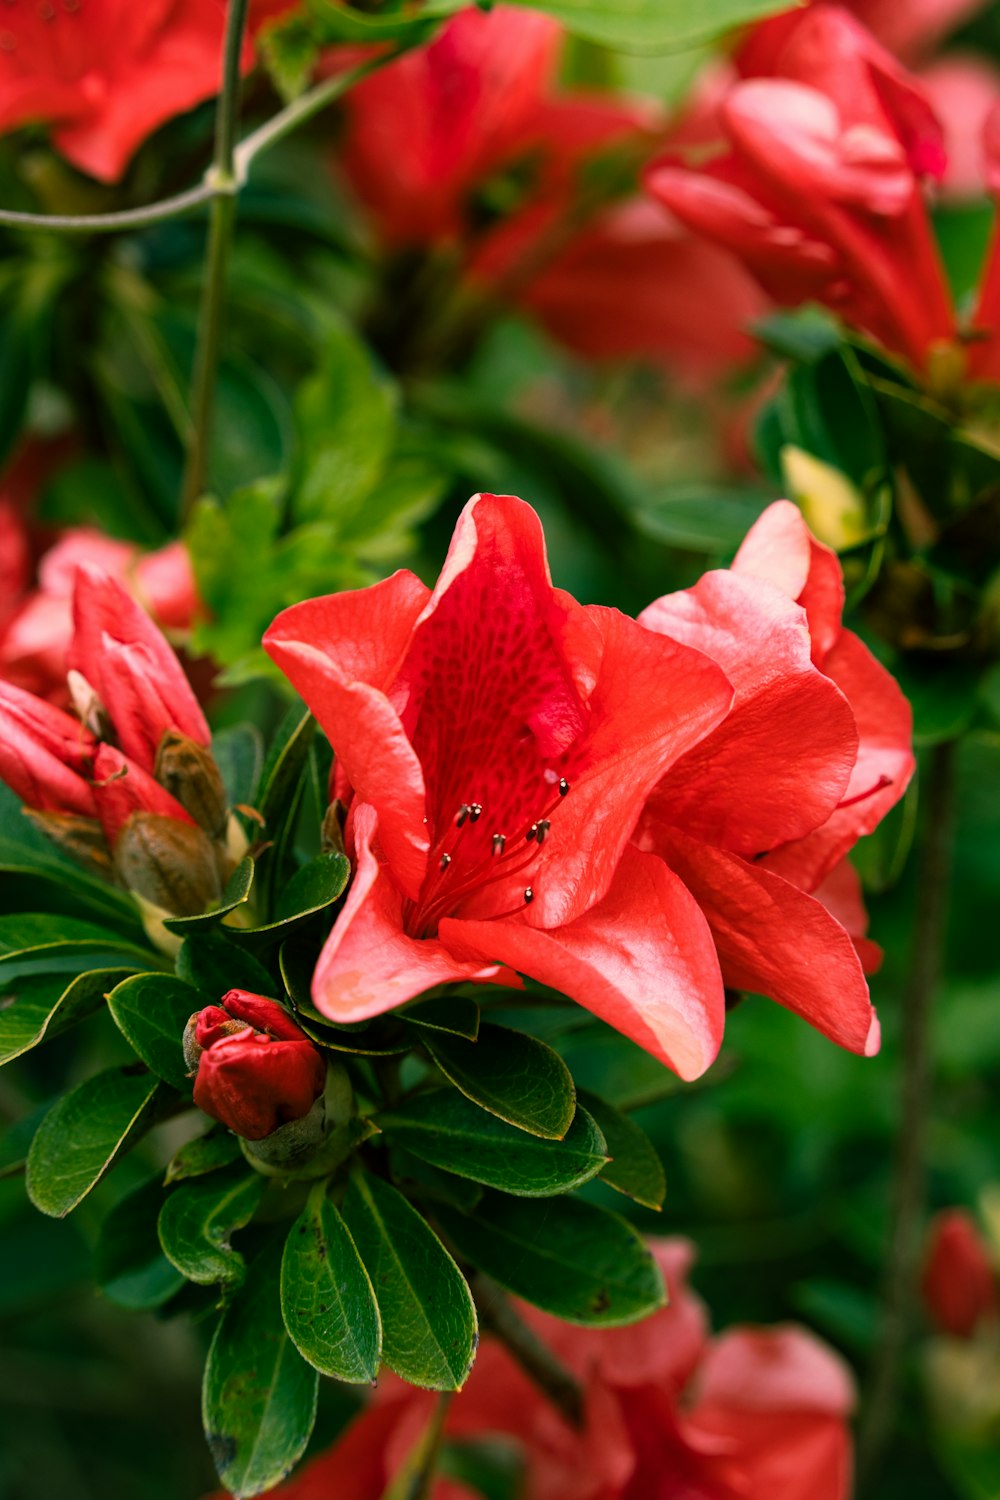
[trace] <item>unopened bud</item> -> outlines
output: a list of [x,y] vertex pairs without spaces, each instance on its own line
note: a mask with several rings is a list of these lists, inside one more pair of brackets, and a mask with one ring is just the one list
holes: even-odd
[[115,735],[107,711],[98,694],[82,673],[74,669],[70,669],[67,674],[67,684],[73,706],[80,720],[96,738],[107,743],[115,743]]
[[114,867],[125,886],[150,902],[176,915],[198,915],[220,900],[221,886],[215,850],[204,829],[150,812],[138,812],[131,815],[117,837],[114,848]]
[[96,819],[68,813],[41,812],[24,806],[22,813],[61,850],[86,869],[106,879],[112,875],[112,859],[101,825]]
[[184,808],[213,839],[221,841],[226,837],[228,814],[228,800],[220,772],[209,749],[177,731],[168,729],[161,740],[155,764],[155,778]]

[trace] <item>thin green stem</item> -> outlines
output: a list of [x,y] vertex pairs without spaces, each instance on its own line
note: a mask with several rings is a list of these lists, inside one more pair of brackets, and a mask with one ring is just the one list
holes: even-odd
[[942,966],[953,839],[955,742],[937,745],[931,753],[927,785],[922,854],[909,983],[902,1018],[903,1066],[890,1237],[886,1261],[881,1337],[873,1361],[858,1448],[859,1492],[877,1493],[875,1482],[897,1409],[904,1356],[915,1297],[926,1192],[926,1148],[932,1075],[930,1038],[933,1002]]
[[501,1289],[484,1275],[475,1272],[470,1281],[482,1326],[501,1342],[520,1367],[558,1410],[570,1426],[580,1430],[584,1424],[584,1391],[578,1380],[556,1357],[544,1342],[518,1315]]
[[222,84],[217,107],[213,165],[206,179],[213,191],[192,385],[192,427],[186,456],[181,505],[181,520],[186,519],[204,487],[213,420],[229,254],[236,211],[235,142],[240,99],[240,58],[250,0],[231,0],[227,15]]
[[112,233],[144,228],[174,218],[211,202],[216,190],[204,181],[196,186],[147,206],[101,214],[77,215],[38,214],[0,209],[0,227],[75,233]]
[[452,1393],[440,1393],[426,1429],[401,1469],[383,1493],[382,1500],[430,1500],[440,1458],[446,1420]]

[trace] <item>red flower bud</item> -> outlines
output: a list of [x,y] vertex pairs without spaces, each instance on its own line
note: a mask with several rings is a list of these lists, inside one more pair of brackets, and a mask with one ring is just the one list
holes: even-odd
[[981,1322],[997,1314],[998,1298],[996,1275],[974,1220],[965,1211],[953,1209],[939,1213],[932,1222],[922,1278],[923,1298],[932,1321],[941,1331],[959,1338],[969,1338]]
[[80,673],[95,690],[113,722],[122,750],[146,770],[152,772],[161,742],[168,731],[175,731],[202,746],[210,745],[210,733],[199,704],[171,647],[153,622],[114,578],[92,567],[79,568],[73,600],[74,640],[67,659],[70,667]]
[[61,710],[6,682],[0,682],[0,776],[28,806],[39,811],[72,814],[85,817],[96,816],[95,798],[86,778],[95,746],[94,738],[80,723]]
[[134,813],[148,813],[187,824],[193,824],[193,819],[179,802],[139,765],[111,746],[103,744],[97,747],[94,759],[94,778],[93,793],[97,811],[109,844],[113,846],[127,821]]
[[204,1112],[250,1141],[261,1140],[283,1125],[306,1116],[325,1086],[326,1063],[319,1051],[277,1002],[238,989],[226,993],[219,1005],[208,1007],[192,1016],[185,1034],[185,1056],[198,1069],[194,1085],[194,1101]]

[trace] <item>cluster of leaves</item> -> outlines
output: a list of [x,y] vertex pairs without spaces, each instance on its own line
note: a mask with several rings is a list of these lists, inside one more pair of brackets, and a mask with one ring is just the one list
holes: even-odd
[[[330,758],[310,719],[291,713],[258,771],[254,735],[243,729],[221,734],[215,747],[234,801],[250,804],[272,838],[265,852],[238,865],[217,911],[163,922],[178,947],[173,962],[150,946],[130,899],[35,846],[29,831],[0,847],[0,877],[33,912],[0,919],[0,1060],[7,1063],[106,1006],[133,1059],[91,1075],[0,1139],[0,1172],[24,1170],[28,1197],[42,1214],[63,1219],[155,1126],[193,1109],[181,1038],[189,1016],[234,987],[283,999],[328,1061],[327,1111],[332,1126],[317,1157],[294,1170],[269,1166],[218,1125],[185,1141],[160,1172],[114,1202],[101,1227],[96,1259],[99,1282],[108,1298],[130,1308],[219,1315],[205,1370],[203,1404],[206,1435],[221,1478],[235,1495],[254,1495],[272,1486],[301,1456],[313,1427],[319,1376],[370,1384],[383,1362],[409,1382],[435,1390],[457,1390],[470,1372],[478,1340],[476,1306],[466,1278],[472,1269],[554,1315],[579,1323],[611,1327],[643,1318],[664,1300],[660,1274],[635,1228],[609,1209],[570,1194],[595,1178],[653,1210],[664,1199],[663,1167],[643,1131],[613,1104],[578,1087],[560,1051],[514,1024],[532,1011],[521,995],[491,991],[486,1017],[470,994],[431,995],[367,1024],[337,1025],[311,1008],[308,977],[350,873],[347,859],[335,850],[312,853]],[[570,1006],[538,1004],[576,1046],[604,1028]]]

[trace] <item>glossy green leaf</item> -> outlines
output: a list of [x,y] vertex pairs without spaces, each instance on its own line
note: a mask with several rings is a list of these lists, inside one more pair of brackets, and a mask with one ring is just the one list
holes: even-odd
[[440,1032],[474,1041],[479,1033],[480,1013],[478,1003],[470,997],[459,993],[412,1002],[399,1012],[400,1018],[417,1027],[435,1032]]
[[190,1016],[202,1008],[200,994],[184,981],[165,974],[146,973],[131,976],[120,983],[107,995],[108,1007],[118,1027],[138,1055],[152,1071],[182,1093],[188,1093],[191,1085],[183,1055],[182,1041],[185,1028]]
[[288,858],[295,818],[305,784],[305,771],[317,724],[310,713],[304,713],[297,704],[286,714],[269,748],[254,803],[263,820],[263,836],[271,843],[260,859],[262,911],[265,915],[272,911],[282,883],[287,877]]
[[509,1291],[548,1312],[571,1323],[610,1327],[636,1322],[665,1304],[666,1296],[660,1271],[638,1232],[617,1215],[576,1198],[561,1197],[541,1206],[490,1192],[472,1217],[442,1205],[435,1210],[436,1218],[459,1253]]
[[541,1197],[564,1193],[597,1175],[607,1160],[604,1138],[591,1118],[579,1108],[565,1139],[556,1141],[531,1135],[485,1111],[455,1091],[443,1089],[419,1095],[375,1117],[386,1135],[429,1164],[518,1196]]
[[205,1003],[218,1003],[221,997],[232,988],[241,988],[253,993],[275,998],[280,992],[280,985],[254,956],[235,943],[218,928],[193,934],[185,938],[176,961],[177,975],[202,993]]
[[326,1199],[326,1182],[322,1180],[310,1194],[307,1206],[289,1231],[283,1255],[281,1273],[281,1298],[285,1327],[302,1356],[321,1373],[351,1383],[373,1383],[377,1374],[381,1350],[381,1318],[371,1282],[340,1212]]
[[288,1474],[305,1450],[315,1422],[319,1375],[297,1352],[283,1325],[279,1289],[281,1245],[275,1243],[252,1264],[244,1287],[226,1308],[212,1342],[204,1373],[202,1407],[204,1431],[221,1482],[239,1500],[247,1500],[272,1488]]
[[380,1309],[383,1333],[382,1357],[392,1370],[412,1384],[435,1390],[459,1390],[470,1372],[478,1340],[475,1305],[464,1277],[429,1225],[396,1189],[372,1173],[353,1172],[341,1212],[370,1278]]
[[163,1252],[174,1266],[189,1280],[206,1286],[219,1282],[229,1285],[242,1283],[246,1270],[243,1256],[229,1245],[231,1234],[248,1223],[259,1205],[266,1184],[264,1177],[241,1164],[181,1183],[166,1197],[159,1215],[158,1232]]
[[661,52],[684,51],[783,7],[774,0],[700,0],[696,6],[681,0],[530,0],[512,0],[517,4],[551,15],[573,33],[608,47],[637,52]]
[[523,1032],[486,1022],[480,1026],[476,1042],[446,1035],[425,1036],[424,1045],[448,1080],[474,1103],[512,1125],[537,1136],[561,1140],[572,1125],[577,1104],[573,1079],[565,1063],[550,1046]]
[[31,849],[0,838],[0,906],[8,911],[18,908],[91,920],[105,930],[110,927],[136,942],[142,942],[143,934],[135,904],[127,894],[85,874],[81,868],[59,859],[37,855]]
[[163,1200],[162,1187],[158,1179],[153,1179],[127,1195],[117,1203],[104,1220],[94,1257],[95,1277],[105,1296],[118,1305],[133,1310],[158,1308],[184,1286],[185,1278],[163,1255],[156,1229],[157,1216]]
[[579,1087],[588,1087],[620,1109],[630,1111],[677,1093],[683,1086],[677,1076],[637,1044],[603,1023],[591,1020],[584,1026],[556,1039],[558,1047]]
[[63,1217],[79,1204],[115,1162],[153,1122],[160,1083],[158,1079],[139,1066],[109,1069],[91,1078],[61,1098],[46,1115],[34,1137],[27,1160],[26,1185],[29,1198],[40,1211],[52,1217]]
[[241,1159],[241,1152],[238,1139],[229,1131],[220,1125],[181,1146],[171,1159],[166,1169],[165,1184],[170,1184],[216,1171]]
[[233,928],[232,933],[235,940],[250,948],[265,947],[284,938],[295,926],[331,905],[343,892],[350,876],[350,863],[343,854],[325,851],[295,872],[278,895],[275,920],[256,928]]
[[578,1095],[580,1102],[595,1119],[606,1141],[611,1160],[602,1168],[600,1176],[608,1185],[646,1207],[655,1210],[661,1209],[666,1193],[666,1184],[663,1166],[649,1137],[633,1120],[598,1096],[581,1090]]
[[168,931],[184,935],[209,927],[218,922],[249,900],[254,880],[255,868],[254,860],[248,855],[238,864],[227,882],[218,906],[208,912],[186,917],[165,918],[164,925]]
[[19,979],[38,975],[79,973],[96,968],[148,968],[155,964],[157,955],[93,923],[56,914],[42,913],[18,913],[0,917],[0,990],[7,990]]
[[748,531],[769,502],[769,498],[747,489],[727,488],[705,484],[677,485],[652,496],[649,505],[635,513],[635,525],[645,534],[674,547],[699,551],[715,555],[735,552]]
[[264,747],[259,729],[253,723],[242,723],[217,732],[212,739],[212,753],[221,774],[230,805],[250,803],[259,781],[264,759]]
[[120,969],[96,969],[66,981],[65,977],[42,975],[20,981],[13,996],[0,999],[0,1064],[8,1062],[61,1032],[101,1007],[105,996],[129,971]]

